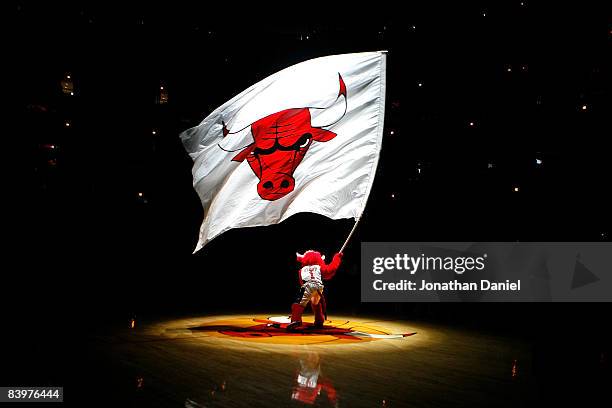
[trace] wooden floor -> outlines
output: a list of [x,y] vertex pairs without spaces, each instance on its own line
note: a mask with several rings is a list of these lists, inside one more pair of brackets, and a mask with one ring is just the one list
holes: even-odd
[[[91,339],[92,376],[103,379],[108,390],[100,401],[128,406],[225,407],[282,407],[286,406],[393,407],[525,406],[533,394],[529,351],[525,344],[508,339],[438,326],[395,321],[331,315],[327,326],[342,327],[361,334],[345,336],[342,330],[332,335],[318,332],[290,335],[271,328],[267,331],[266,316],[241,316],[194,317],[146,323],[136,321],[134,325],[99,334]],[[368,334],[400,334],[414,332],[418,334],[401,338],[370,338]]]

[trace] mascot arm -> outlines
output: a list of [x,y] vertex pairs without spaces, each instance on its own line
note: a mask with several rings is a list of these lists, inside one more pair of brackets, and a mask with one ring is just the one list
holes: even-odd
[[333,258],[331,263],[326,265],[326,264],[323,265],[322,270],[322,275],[323,279],[328,280],[332,278],[334,278],[333,277],[337,271],[341,263],[341,261],[343,254],[341,253],[336,253]]

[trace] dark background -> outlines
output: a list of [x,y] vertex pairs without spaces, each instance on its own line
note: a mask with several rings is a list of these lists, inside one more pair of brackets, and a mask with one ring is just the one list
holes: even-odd
[[[345,264],[328,289],[330,313],[378,314],[436,321],[525,337],[539,350],[546,344],[542,366],[553,374],[561,360],[588,374],[605,361],[609,371],[609,304],[361,304],[359,298],[358,241],[609,241],[610,237],[610,67],[612,19],[603,2],[483,2],[424,2],[333,6],[327,4],[263,5],[238,11],[238,5],[210,7],[206,3],[122,5],[46,4],[13,1],[6,20],[9,73],[5,79],[11,94],[10,120],[15,126],[4,135],[10,145],[7,175],[17,182],[17,192],[6,199],[17,208],[8,215],[7,267],[1,288],[7,328],[5,356],[26,348],[32,357],[5,367],[4,376],[22,383],[61,383],[71,374],[55,367],[73,357],[86,336],[101,327],[164,314],[288,310],[296,288],[294,252],[315,247],[330,256],[339,248],[354,223],[350,220],[333,221],[313,214],[298,214],[280,225],[229,231],[192,256],[202,215],[201,205],[191,185],[191,163],[178,138],[180,132],[199,123],[209,112],[250,85],[283,68],[317,56],[388,49],[387,107],[383,148],[374,187],[360,227],[346,251]],[[61,81],[70,74],[75,95],[63,94]],[[167,103],[159,103],[161,86],[167,93]]]

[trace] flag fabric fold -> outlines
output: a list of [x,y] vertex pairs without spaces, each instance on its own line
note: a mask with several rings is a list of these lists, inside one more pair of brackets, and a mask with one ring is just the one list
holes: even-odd
[[386,52],[367,52],[323,57],[306,61],[280,71],[250,87],[215,110],[197,126],[183,132],[180,136],[185,148],[193,160],[193,184],[202,202],[204,215],[195,252],[228,229],[276,224],[299,212],[313,212],[333,219],[360,218],[372,186],[381,147],[384,123]]

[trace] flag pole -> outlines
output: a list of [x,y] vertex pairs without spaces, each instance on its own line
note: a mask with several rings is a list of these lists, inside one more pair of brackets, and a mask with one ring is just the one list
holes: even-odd
[[339,251],[341,253],[343,252],[348,243],[356,229],[357,226],[361,218],[360,216],[359,218],[357,218],[353,227],[349,234],[344,243]]

